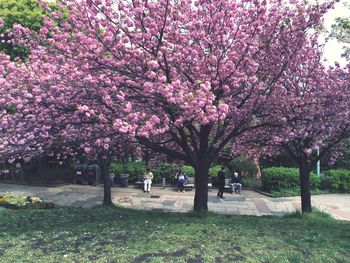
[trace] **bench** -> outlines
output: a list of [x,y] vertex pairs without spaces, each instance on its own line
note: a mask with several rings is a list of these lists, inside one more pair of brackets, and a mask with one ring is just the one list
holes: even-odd
[[228,191],[230,192],[231,190],[230,183],[230,179],[225,179],[225,191],[229,190]]
[[144,186],[144,184],[142,180],[139,180],[134,183],[134,184],[136,187],[143,188]]
[[[184,185],[184,189],[187,190],[192,190],[195,186],[195,178],[193,177],[189,177],[188,176],[187,181]],[[209,178],[208,181],[208,188],[211,188],[212,187],[211,178]]]
[[231,188],[230,183],[231,185],[231,179],[225,179],[225,192],[228,192],[226,191],[231,192]]
[[189,191],[193,189],[195,185],[195,178],[193,177],[188,177],[186,183],[184,184],[184,188],[185,192],[186,190],[190,190]]

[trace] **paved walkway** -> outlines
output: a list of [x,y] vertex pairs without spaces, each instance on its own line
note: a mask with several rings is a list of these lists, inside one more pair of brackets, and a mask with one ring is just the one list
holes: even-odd
[[[219,213],[233,215],[253,215],[257,216],[268,215],[273,215],[280,216],[300,210],[300,197],[270,198],[253,191],[245,190],[239,195],[224,194],[224,200],[221,200],[216,197],[217,189],[210,189],[208,195],[208,210]],[[113,201],[117,206],[155,211],[176,212],[187,212],[193,209],[194,190],[183,193],[177,193],[174,188],[167,188],[153,187],[150,194],[143,193],[142,189],[131,186],[125,188],[113,187],[112,192]],[[9,184],[0,184],[0,194],[7,192],[17,195],[34,195],[63,206],[86,207],[102,204],[103,195],[103,185],[95,186],[69,185],[57,187],[45,187],[29,186]],[[329,194],[325,195],[312,196],[312,205],[322,211],[330,213],[334,218],[342,220],[350,220],[350,194]]]

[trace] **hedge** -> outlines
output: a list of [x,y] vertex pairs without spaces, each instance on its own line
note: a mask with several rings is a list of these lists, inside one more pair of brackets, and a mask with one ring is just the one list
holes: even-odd
[[333,169],[325,172],[325,176],[321,178],[321,188],[324,189],[330,190],[332,192],[337,192],[350,193],[350,170],[342,169]]
[[186,174],[191,177],[194,177],[195,175],[195,171],[193,167],[191,166],[183,166],[182,168],[182,172]]
[[[110,170],[114,173],[119,177],[122,174],[129,174],[129,182],[133,183],[137,181],[141,178],[144,173],[146,169],[146,164],[143,162],[138,162],[120,163],[112,162]],[[171,184],[175,184],[176,180],[175,176],[178,170],[178,166],[174,164],[168,163],[160,163],[159,165],[151,170],[154,175],[154,183],[161,183],[164,176],[167,182]],[[215,165],[209,169],[209,177],[212,177],[214,185],[215,184],[217,175],[221,168],[221,165]],[[186,174],[191,177],[195,177],[195,171],[193,167],[189,166],[183,166],[182,171]],[[225,174],[229,174],[227,170]]]
[[[133,183],[141,179],[142,176],[146,170],[146,164],[143,162],[136,162],[122,163],[112,162],[110,170],[117,175],[118,178],[122,174],[129,174],[129,183]],[[174,184],[176,180],[175,176],[178,170],[178,166],[174,164],[166,163],[160,163],[159,165],[151,170],[154,175],[154,183],[161,183],[164,176],[166,179],[167,183]],[[195,172],[192,166],[183,166],[181,170],[189,176],[195,176]]]
[[129,174],[129,182],[133,183],[139,180],[146,170],[146,164],[143,162],[138,162],[120,163],[112,162],[111,165],[110,170],[118,177],[122,174]]
[[248,158],[247,158],[243,156],[239,156],[229,162],[228,167],[232,174],[233,171],[239,171],[243,174],[249,175],[249,176],[253,177],[258,171],[258,170],[254,162]]
[[[298,168],[274,167],[263,169],[262,180],[263,189],[270,192],[275,191],[282,191],[290,189],[299,189],[300,187],[299,172]],[[320,178],[314,173],[310,173],[310,183],[311,189],[318,189],[320,186]]]
[[166,163],[160,163],[158,166],[152,169],[151,170],[154,175],[154,177],[153,181],[156,183],[160,183],[162,182],[162,178],[165,177],[168,184],[169,183],[174,184],[176,180],[175,176],[178,170],[178,166],[174,164]]

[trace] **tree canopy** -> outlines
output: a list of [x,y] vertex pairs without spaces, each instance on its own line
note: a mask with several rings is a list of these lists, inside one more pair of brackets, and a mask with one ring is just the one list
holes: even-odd
[[[340,17],[336,18],[336,20],[335,24],[332,25],[332,35],[334,36],[340,41],[347,44],[350,44],[350,16],[346,17]],[[345,57],[349,57],[350,55],[350,49],[348,46],[344,46],[344,52],[342,55]],[[344,8],[348,8],[350,14],[350,6],[348,6]]]
[[[302,110],[310,120],[315,109],[307,116],[307,105],[300,107],[304,97],[316,109],[322,103],[312,94],[319,84],[330,93],[344,84],[336,78],[332,85],[324,84],[328,71],[320,64],[319,53],[322,49],[317,43],[319,31],[315,30],[322,22],[322,16],[333,5],[332,1],[319,5],[306,4],[304,0],[282,5],[280,0],[265,1],[199,0],[174,1],[170,0],[147,1],[141,0],[115,2],[110,0],[80,1],[67,0],[57,5],[62,10],[66,10],[69,14],[65,20],[60,20],[62,13],[52,10],[38,33],[18,24],[12,30],[13,42],[25,45],[31,51],[26,64],[17,65],[4,55],[1,66],[1,98],[5,105],[16,107],[14,115],[2,113],[3,147],[9,149],[8,154],[22,148],[35,155],[36,149],[44,152],[57,142],[66,141],[90,141],[93,134],[95,149],[110,149],[120,134],[157,152],[182,161],[194,167],[196,173],[194,209],[198,211],[207,210],[208,188],[208,171],[211,164],[216,161],[220,154],[244,151],[239,142],[244,138],[254,140],[260,132],[267,134],[265,129],[277,128],[282,129],[286,113],[291,115]],[[300,133],[305,133],[305,119],[301,117],[302,124],[296,126]],[[336,101],[330,101],[329,109],[337,108]],[[88,150],[83,142],[82,147]]]
[[[12,29],[14,24],[20,24],[25,27],[33,30],[38,31],[43,25],[43,20],[42,15],[44,14],[44,10],[40,6],[35,0],[0,0],[0,17],[3,21],[4,25],[0,30],[0,34],[6,34],[7,31]],[[28,54],[28,50],[22,47],[18,46],[14,46],[10,43],[6,42],[10,39],[3,38],[0,44],[0,51],[4,52],[5,54],[10,55],[13,60],[16,57],[25,58]]]

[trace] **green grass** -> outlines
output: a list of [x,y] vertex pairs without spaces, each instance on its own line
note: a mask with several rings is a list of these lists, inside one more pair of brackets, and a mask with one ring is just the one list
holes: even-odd
[[349,262],[350,254],[350,222],[337,221],[322,213],[313,213],[308,216],[297,214],[286,217],[270,217],[226,216],[209,213],[205,215],[169,213],[159,213],[124,209],[113,207],[96,207],[94,208],[57,208],[50,210],[8,210],[0,207],[0,262],[155,262],[299,262]]
[[[279,191],[272,191],[271,194],[274,197],[285,197],[296,196],[300,196],[300,189],[282,189]],[[326,190],[314,189],[312,190],[311,191],[311,195],[315,195],[326,194],[330,193],[330,192]]]

